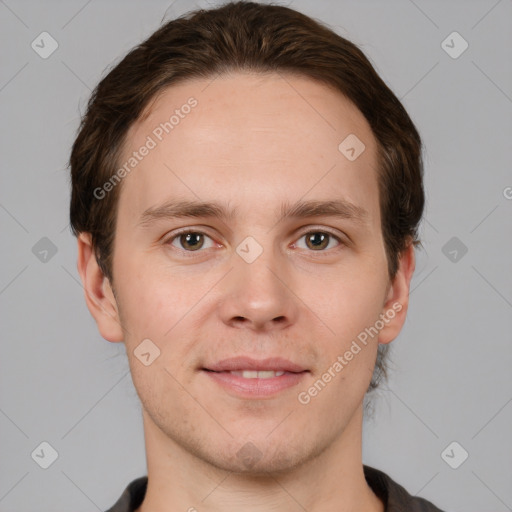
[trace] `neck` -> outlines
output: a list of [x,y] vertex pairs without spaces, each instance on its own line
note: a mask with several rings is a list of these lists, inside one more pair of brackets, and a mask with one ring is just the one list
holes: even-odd
[[310,512],[329,511],[346,512],[351,511],[384,512],[384,505],[367,484],[364,476],[361,454],[362,406],[337,439],[319,455],[305,463],[285,472],[260,474],[234,473],[220,469],[190,453],[164,434],[144,412],[144,421],[148,474],[148,485],[143,505],[135,512],[162,512],[170,510],[217,512],[239,508],[247,512],[275,510],[290,512],[302,509]]

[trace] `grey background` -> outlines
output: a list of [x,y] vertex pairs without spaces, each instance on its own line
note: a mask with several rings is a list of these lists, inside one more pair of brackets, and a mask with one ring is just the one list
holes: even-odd
[[[375,414],[364,424],[364,462],[384,470],[413,494],[422,495],[447,511],[512,511],[512,344],[512,282],[511,263],[512,185],[512,1],[308,1],[294,0],[290,6],[330,24],[337,32],[359,44],[406,107],[425,141],[427,208],[421,231],[425,250],[419,253],[407,324],[391,350],[393,366],[389,383],[376,395]],[[77,1],[30,1],[0,0],[0,78],[1,158],[0,219],[3,240],[0,290],[2,317],[0,371],[0,511],[12,511],[105,510],[115,502],[129,481],[146,473],[140,406],[129,375],[124,347],[102,340],[87,310],[76,270],[76,243],[69,231],[67,158],[89,93],[109,66],[168,19],[207,2]],[[60,46],[48,59],[42,59],[30,46],[42,31],[48,31]],[[42,469],[30,455],[44,440],[54,447],[59,457],[48,469]],[[440,455],[455,440],[470,454],[464,463],[453,470]],[[454,60],[440,45],[455,30],[470,44],[467,50]],[[456,462],[462,452],[457,448],[450,455]]]

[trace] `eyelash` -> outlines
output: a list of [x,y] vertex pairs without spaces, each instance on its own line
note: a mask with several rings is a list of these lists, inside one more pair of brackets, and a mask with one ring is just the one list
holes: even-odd
[[[182,249],[172,246],[172,242],[180,237],[180,236],[190,234],[197,234],[205,236],[209,238],[213,241],[213,238],[203,231],[195,230],[189,228],[175,233],[164,241],[164,245],[169,245],[181,252],[193,257],[194,254],[203,252],[208,249],[199,249],[195,251],[191,251],[184,249]],[[317,233],[325,234],[334,239],[338,242],[338,245],[330,249],[324,249],[316,251],[310,250],[313,253],[323,253],[341,248],[341,246],[347,245],[340,237],[328,230],[322,229],[311,229],[311,230],[304,232],[299,236],[298,240],[302,239],[304,236]]]

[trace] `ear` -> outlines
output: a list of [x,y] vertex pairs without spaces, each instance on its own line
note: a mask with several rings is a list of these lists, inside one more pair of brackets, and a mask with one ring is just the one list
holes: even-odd
[[120,322],[117,303],[115,298],[108,278],[104,275],[97,262],[95,253],[92,245],[90,233],[81,233],[78,237],[78,257],[77,266],[83,285],[86,303],[89,310],[96,322],[100,333],[102,337],[111,342],[119,342],[124,340],[123,331]]
[[384,322],[384,326],[379,333],[378,342],[384,344],[390,343],[398,336],[405,322],[409,301],[409,296],[410,284],[415,267],[415,257],[414,246],[411,241],[400,256],[398,270],[390,285],[382,312]]

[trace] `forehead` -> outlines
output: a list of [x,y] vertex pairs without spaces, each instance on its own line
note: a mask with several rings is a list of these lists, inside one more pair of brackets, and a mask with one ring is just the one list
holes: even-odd
[[[166,199],[178,196],[183,199],[225,200],[242,204],[258,195],[260,205],[284,199],[295,201],[308,193],[311,199],[335,199],[334,191],[339,190],[345,198],[356,204],[364,205],[374,216],[378,216],[378,194],[376,178],[376,142],[370,127],[361,112],[340,93],[325,85],[308,78],[289,74],[236,73],[205,79],[188,80],[162,90],[150,103],[143,117],[129,129],[119,165],[125,164],[137,152],[137,162],[124,181],[120,204],[127,203],[132,211],[142,211]],[[355,159],[347,158],[346,149],[365,150]],[[139,150],[146,146],[152,148],[141,158]]]

